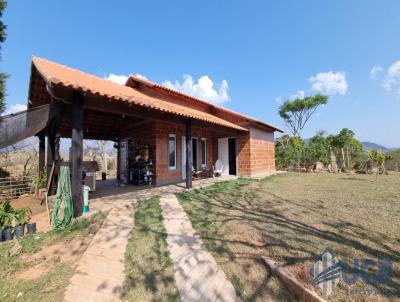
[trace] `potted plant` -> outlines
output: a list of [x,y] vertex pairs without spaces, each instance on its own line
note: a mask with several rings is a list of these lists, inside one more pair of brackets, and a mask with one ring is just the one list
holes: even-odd
[[3,225],[3,237],[4,241],[12,240],[13,238],[13,232],[16,225],[16,215],[15,217],[14,213],[6,213],[6,214]]
[[6,214],[1,208],[0,210],[0,242],[4,241],[3,240],[3,228],[6,215]]
[[27,234],[35,234],[36,232],[36,222],[30,223],[29,222],[31,218],[31,214],[32,214],[31,210],[28,206],[25,218],[24,223],[27,224]]
[[6,199],[3,204],[1,211],[2,211],[2,221],[3,221],[2,226],[3,232],[2,230],[4,242],[5,241],[10,240],[13,238],[13,230],[17,223],[16,221],[16,217],[13,209],[8,199]]
[[15,236],[18,237],[22,237],[24,234],[25,225],[29,222],[31,212],[29,207],[23,207],[25,208],[20,208],[15,210],[14,213],[17,225],[16,224],[15,231]]

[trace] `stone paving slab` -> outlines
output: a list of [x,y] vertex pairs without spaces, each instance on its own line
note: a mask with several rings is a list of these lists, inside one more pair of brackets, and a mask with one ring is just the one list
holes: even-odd
[[[101,228],[96,234],[78,263],[75,275],[71,279],[64,295],[64,301],[71,302],[110,301],[108,302],[120,301],[125,277],[124,268],[124,256],[129,235],[134,223],[134,206],[137,201],[144,200],[154,197],[183,191],[185,187],[181,184],[156,187],[151,187],[139,191],[127,187],[121,192],[120,188],[110,187],[106,188],[105,196],[89,200],[92,214],[101,211],[111,210],[110,211]],[[202,297],[202,293],[192,288],[203,288],[204,284],[197,284],[196,281],[219,276],[215,262],[207,252],[203,254],[201,241],[195,236],[191,224],[182,208],[172,207],[169,214],[175,217],[174,223],[169,225],[170,234],[169,239],[174,243],[172,247],[177,260],[182,263],[182,269],[181,277],[190,274],[190,270],[195,269],[198,277],[189,282],[182,280],[179,284],[185,284],[187,297],[184,301],[198,301],[191,297],[194,295],[203,301],[211,301],[208,297],[217,297],[210,295]],[[229,176],[202,180],[193,183],[193,188],[199,188],[211,185],[218,182],[230,180],[237,178]],[[216,290],[222,298],[213,301],[234,301],[223,299],[231,294],[230,282],[226,281],[220,284],[221,290]],[[212,266],[198,264],[203,263],[212,263]],[[174,237],[175,232],[179,235]],[[206,287],[204,290],[211,290]],[[225,286],[225,282],[230,283]]]
[[231,302],[238,301],[235,290],[231,283],[227,280],[223,271],[219,268],[214,259],[204,246],[200,238],[196,235],[186,214],[176,198],[174,194],[166,194],[160,197],[160,203],[162,210],[167,237],[167,242],[171,257],[176,271],[174,277],[182,302],[192,302],[201,301],[214,302],[218,301]]
[[72,302],[81,301],[89,302],[94,301],[119,301],[123,291],[123,283],[125,278],[124,269],[124,255],[130,231],[132,229],[134,221],[133,201],[130,206],[123,206],[114,208],[110,211],[101,228],[96,234],[78,263],[75,275],[71,279],[64,296],[64,301]]

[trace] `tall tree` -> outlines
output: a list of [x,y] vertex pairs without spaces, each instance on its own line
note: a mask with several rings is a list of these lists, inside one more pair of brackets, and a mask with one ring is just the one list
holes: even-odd
[[[328,141],[331,147],[331,159],[333,167],[336,173],[335,165],[337,165],[336,160],[336,155],[337,153],[341,155],[342,159],[341,165],[340,169],[345,168],[351,168],[350,163],[350,155],[354,157],[358,156],[362,151],[362,144],[355,137],[355,133],[351,130],[347,128],[343,128],[338,135],[331,135],[328,137]],[[347,164],[346,166],[345,151],[346,148],[347,160]]]
[[[6,33],[5,31],[6,27],[2,21],[4,9],[6,8],[7,4],[5,0],[0,0],[0,51],[1,49],[1,43],[5,42],[6,37]],[[0,73],[0,113],[4,112],[5,106],[5,81],[7,77],[7,73]],[[1,52],[0,54],[0,60],[1,58]]]
[[327,104],[328,100],[328,97],[323,95],[317,94],[317,95],[306,97],[302,99],[288,100],[286,101],[280,106],[279,111],[280,116],[282,117],[289,128],[293,136],[300,136],[302,130],[311,117],[315,112],[319,106]]

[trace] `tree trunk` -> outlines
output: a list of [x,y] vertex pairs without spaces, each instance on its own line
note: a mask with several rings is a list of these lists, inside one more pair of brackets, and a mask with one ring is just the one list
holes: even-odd
[[334,172],[334,173],[338,173],[338,169],[336,156],[333,150],[331,149],[330,153],[331,161],[331,165]]
[[341,148],[342,155],[343,165],[345,169],[346,170],[347,170],[346,163],[345,159],[344,148]]

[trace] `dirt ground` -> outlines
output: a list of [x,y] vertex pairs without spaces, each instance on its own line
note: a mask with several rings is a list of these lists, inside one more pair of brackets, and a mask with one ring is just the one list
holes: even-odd
[[32,211],[32,215],[40,214],[41,213],[46,212],[46,207],[44,201],[42,205],[40,204],[41,200],[35,196],[33,195],[24,195],[16,199],[11,200],[11,205],[15,208],[29,207]]
[[19,273],[16,278],[20,280],[31,280],[36,279],[48,273],[55,264],[66,263],[74,265],[84,252],[88,246],[91,240],[92,235],[90,238],[80,236],[68,241],[64,241],[54,245],[44,247],[38,252],[34,254],[27,254],[22,256],[23,260],[28,261],[36,262],[38,263],[31,267],[26,270]]
[[15,199],[11,200],[11,205],[15,208],[29,207],[32,212],[30,223],[36,222],[37,228],[36,226],[38,232],[47,231],[51,229],[51,225],[50,227],[45,201],[41,206],[41,200],[33,195],[25,195]]

